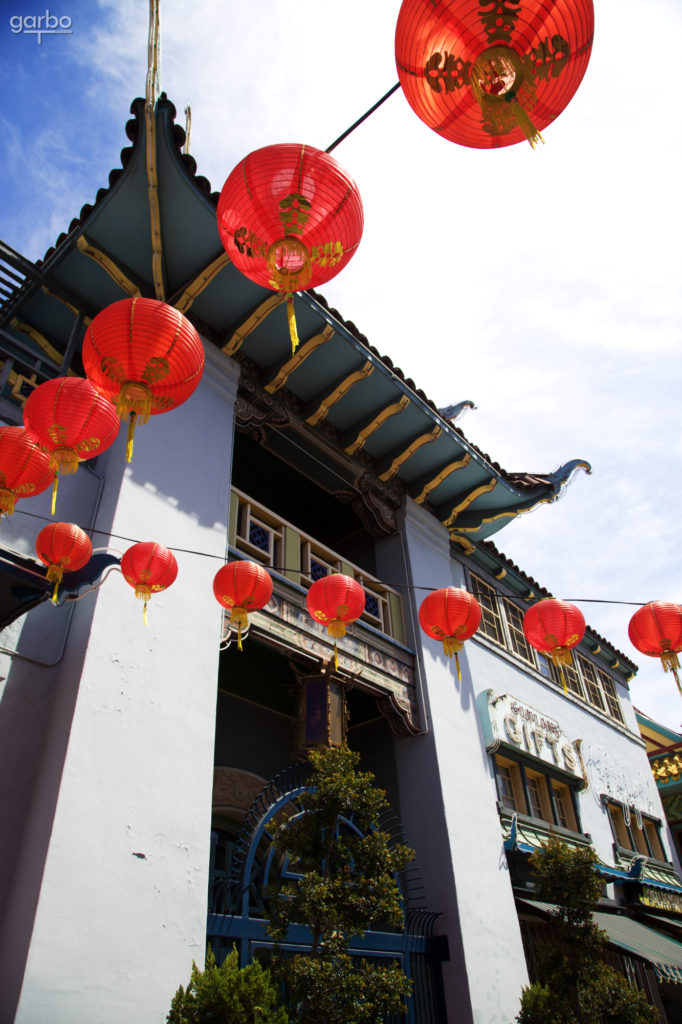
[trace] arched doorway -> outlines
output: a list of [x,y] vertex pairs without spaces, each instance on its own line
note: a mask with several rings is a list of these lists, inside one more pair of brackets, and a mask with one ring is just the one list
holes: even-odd
[[[306,762],[296,762],[266,783],[254,797],[235,836],[236,815],[243,809],[229,800],[219,803],[214,792],[215,853],[212,862],[207,938],[219,962],[236,945],[242,966],[248,963],[261,951],[265,952],[273,945],[265,931],[264,910],[267,888],[292,875],[288,862],[275,851],[271,841],[272,833],[283,817],[304,812],[299,799],[308,788],[310,768]],[[360,959],[389,959],[397,961],[414,983],[406,1017],[399,1018],[409,1024],[446,1024],[440,972],[440,961],[447,958],[447,939],[433,934],[438,915],[424,907],[418,873],[412,863],[401,876],[399,882],[405,909],[405,924],[402,932],[369,931],[351,943],[351,955]],[[301,952],[309,945],[309,933],[305,927],[291,928],[284,949]],[[399,822],[388,817],[380,826],[397,841],[404,841]],[[255,787],[257,776],[241,779],[241,803],[251,787]],[[250,775],[234,769],[223,770],[232,772],[232,783],[237,782],[237,776]],[[355,828],[351,818],[342,823],[345,828]]]

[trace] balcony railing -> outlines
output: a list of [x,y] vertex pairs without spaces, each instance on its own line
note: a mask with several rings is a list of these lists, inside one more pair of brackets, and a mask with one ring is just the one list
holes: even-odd
[[399,593],[314,539],[235,488],[231,492],[229,543],[243,554],[278,572],[295,584],[307,590],[316,580],[332,573],[342,573],[357,580],[365,591],[366,605],[361,619],[382,633],[402,644],[405,639],[402,610],[402,600]]

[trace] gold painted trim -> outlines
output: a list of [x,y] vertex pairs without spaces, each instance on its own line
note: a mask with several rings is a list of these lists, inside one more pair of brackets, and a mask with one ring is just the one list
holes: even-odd
[[505,578],[507,574],[507,570],[505,568],[501,568],[499,572],[499,573],[494,574],[496,579],[501,580]]
[[364,428],[359,432],[353,442],[344,449],[347,454],[352,455],[362,448],[369,437],[389,418],[402,412],[409,404],[409,396],[403,395],[397,403],[393,403],[387,406],[379,412],[375,418]]
[[385,482],[394,477],[405,462],[422,447],[438,438],[442,432],[442,427],[436,426],[430,431],[421,435],[409,444],[405,450],[399,455],[394,458],[389,469],[380,475],[379,479]]
[[269,383],[265,385],[265,391],[272,394],[285,384],[291,374],[318,348],[329,340],[335,333],[335,329],[328,324],[322,331],[298,347],[294,355],[280,367],[277,373]]
[[223,252],[195,276],[176,301],[172,305],[181,313],[186,313],[196,299],[224,267],[232,262],[227,252]]
[[600,653],[602,649],[600,645],[598,644],[593,648],[592,649],[592,653],[596,655]]
[[253,332],[264,319],[275,309],[286,302],[286,293],[276,292],[263,301],[257,308],[234,332],[228,342],[222,347],[222,351],[229,356],[235,354],[239,349],[247,336]]
[[503,518],[514,518],[520,514],[534,511],[540,505],[546,503],[551,503],[554,499],[550,497],[540,499],[533,505],[527,508],[506,511],[487,518],[482,518],[480,523],[476,526],[472,527],[459,527],[457,532],[466,533],[474,533],[479,531],[482,526]]
[[148,42],[148,62],[145,103],[146,146],[145,151],[148,202],[149,202],[152,252],[152,272],[156,299],[164,302],[166,297],[163,268],[163,246],[158,187],[156,132],[156,119],[157,93],[159,86],[159,44],[160,40],[159,9],[159,0],[151,0]]
[[[36,342],[49,358],[59,366],[62,362],[63,356],[36,328],[29,324],[14,318],[10,323],[10,328],[26,335]],[[73,370],[69,370],[68,375],[74,375]]]
[[497,478],[493,477],[485,484],[481,485],[473,490],[457,505],[453,507],[449,516],[443,523],[446,527],[451,527],[461,512],[469,508],[472,503],[479,497],[494,490],[498,483]]
[[81,235],[77,240],[76,245],[79,251],[84,255],[92,259],[102,267],[122,290],[132,297],[141,297],[141,291],[117,265],[115,261],[89,242],[85,235]]
[[362,380],[367,378],[372,372],[374,368],[372,363],[368,360],[364,364],[361,369],[347,376],[320,404],[315,412],[305,420],[309,425],[314,426],[324,419],[332,407],[357,383]]
[[[52,298],[60,302],[65,306],[77,317],[81,312],[78,307],[43,284],[41,287],[42,292]],[[83,325],[88,326],[92,322],[92,318],[84,314],[83,315]]]
[[461,459],[451,463],[428,482],[424,487],[419,495],[415,500],[418,503],[423,503],[431,492],[439,486],[449,475],[458,470],[467,466],[471,460],[471,454],[465,454]]
[[471,555],[475,550],[475,546],[469,539],[450,533],[450,540],[461,547],[467,555]]

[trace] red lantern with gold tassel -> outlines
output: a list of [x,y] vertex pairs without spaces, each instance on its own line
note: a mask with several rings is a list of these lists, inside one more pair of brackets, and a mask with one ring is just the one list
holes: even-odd
[[553,663],[559,670],[564,693],[568,692],[562,666],[572,664],[571,650],[579,644],[584,636],[586,625],[581,611],[574,604],[548,597],[528,608],[523,618],[523,632],[529,644],[541,653],[550,655]]
[[217,571],[213,584],[214,595],[219,604],[231,611],[231,625],[236,626],[238,631],[238,649],[242,652],[242,630],[248,628],[248,612],[263,609],[268,603],[273,593],[273,584],[270,575],[262,565],[248,560],[236,560],[228,563]]
[[51,467],[49,455],[36,447],[24,427],[0,426],[0,515],[10,516],[13,512],[16,500],[38,494],[47,489],[54,479],[54,471]]
[[646,604],[635,612],[630,621],[628,631],[630,641],[637,650],[648,656],[660,658],[664,671],[674,675],[678,688],[682,694],[682,687],[678,673],[680,666],[678,655],[682,650],[682,607],[674,603],[657,601]]
[[527,140],[533,145],[542,140],[540,132],[555,119],[571,100],[585,73],[590,56],[594,31],[594,13],[592,0],[468,0],[403,0],[396,27],[395,50],[399,79],[408,102],[420,119],[444,138],[473,148],[498,148]]
[[125,552],[121,560],[121,570],[125,580],[134,588],[136,597],[144,601],[143,618],[147,626],[147,603],[153,593],[159,593],[171,586],[177,577],[178,567],[175,557],[171,551],[162,545],[155,542],[138,542]]
[[247,155],[226,179],[217,207],[218,232],[233,264],[249,279],[266,288],[286,293],[288,318],[293,352],[298,343],[292,295],[297,291],[322,285],[333,277],[348,263],[360,242],[363,229],[363,208],[357,186],[331,155],[312,147],[298,144],[281,144],[264,147]]
[[87,534],[75,524],[60,522],[49,524],[40,531],[36,540],[36,551],[42,562],[48,566],[47,581],[54,583],[52,602],[58,604],[58,588],[63,578],[64,573],[74,572],[84,567],[92,557],[92,544]]
[[338,669],[338,653],[336,641],[345,635],[347,625],[360,618],[365,608],[365,594],[359,582],[343,574],[332,574],[314,581],[306,596],[307,609],[314,620],[327,626],[329,635],[334,639],[334,649],[335,669]]
[[51,465],[54,471],[52,514],[54,514],[59,475],[75,474],[80,462],[93,458],[110,447],[118,433],[120,422],[113,404],[95,389],[87,379],[75,377],[62,377],[47,381],[33,390],[26,403],[24,411],[24,424],[29,435],[41,449],[49,453]]
[[448,587],[435,590],[427,595],[422,602],[419,611],[419,620],[422,630],[430,637],[442,641],[444,653],[449,657],[455,655],[458,677],[461,682],[461,673],[458,655],[463,647],[463,642],[473,636],[481,622],[481,608],[475,597],[463,589]]
[[144,298],[132,298],[118,301],[102,310],[93,320],[84,337],[82,355],[85,372],[92,384],[104,395],[116,404],[116,411],[121,421],[128,422],[127,461],[131,461],[135,426],[138,421],[146,423],[150,416],[173,410],[189,398],[200,381],[204,365],[204,353],[201,339],[192,324],[176,309],[160,301]]

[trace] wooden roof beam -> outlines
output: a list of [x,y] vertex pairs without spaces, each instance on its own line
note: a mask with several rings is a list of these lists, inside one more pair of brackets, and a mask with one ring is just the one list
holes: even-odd
[[122,264],[103,249],[92,244],[84,234],[77,237],[76,246],[80,253],[90,258],[101,267],[107,273],[120,289],[132,297],[142,297],[143,291],[147,290],[144,284],[131,269]]
[[360,427],[355,427],[347,432],[341,440],[346,454],[353,455],[363,447],[367,439],[387,420],[393,416],[401,413],[409,404],[409,399],[408,395],[402,395],[398,402],[392,403],[384,407],[380,412],[371,414],[364,419]]
[[360,381],[366,379],[372,372],[374,368],[372,361],[366,360],[362,367],[336,382],[332,389],[323,396],[318,396],[309,403],[307,409],[312,410],[309,414],[304,416],[308,424],[315,426],[325,418],[333,406],[344,397],[351,388]]
[[252,313],[235,329],[227,342],[222,346],[222,350],[226,355],[231,356],[237,352],[248,335],[252,333],[272,312],[286,301],[286,293],[275,292],[254,309]]
[[384,463],[388,462],[388,467],[380,474],[379,478],[383,481],[387,481],[396,475],[400,469],[421,447],[437,439],[442,432],[441,426],[435,426],[430,430],[414,438],[404,447],[392,455],[388,456]]
[[302,365],[305,360],[317,349],[327,342],[335,333],[335,329],[328,324],[322,331],[301,344],[293,355],[286,357],[278,363],[265,386],[265,391],[272,394],[286,384],[286,382],[291,374]]
[[423,504],[427,499],[431,492],[435,490],[439,485],[453,473],[468,466],[471,461],[471,455],[467,453],[460,459],[450,462],[443,466],[434,474],[422,479],[416,483],[412,489],[414,500],[418,503]]

